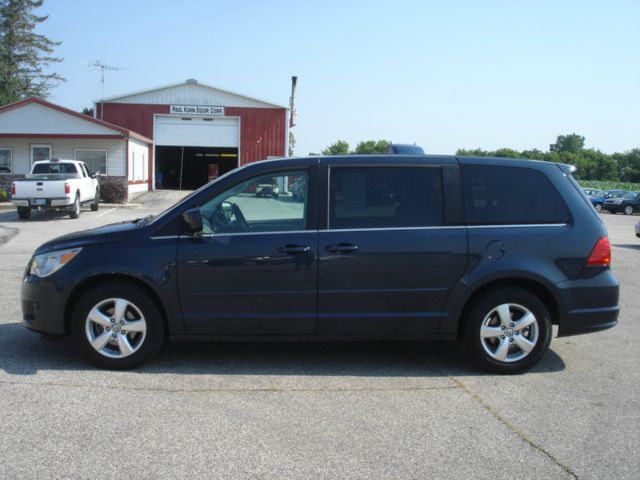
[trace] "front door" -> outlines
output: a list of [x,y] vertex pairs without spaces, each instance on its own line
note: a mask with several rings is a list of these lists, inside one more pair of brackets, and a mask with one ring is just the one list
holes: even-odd
[[275,172],[248,179],[215,196],[201,206],[204,228],[202,236],[181,236],[178,243],[178,279],[181,305],[188,334],[234,335],[241,334],[259,335],[270,334],[315,334],[317,314],[317,262],[318,230],[311,230],[307,212],[310,208],[307,195],[293,197],[289,187],[299,178],[308,179],[308,170]]
[[328,229],[319,232],[319,308],[318,333],[333,335],[409,335],[438,333],[444,302],[450,290],[463,274],[466,267],[467,241],[464,226],[445,225],[442,166],[438,165],[416,166],[335,166],[329,170]]

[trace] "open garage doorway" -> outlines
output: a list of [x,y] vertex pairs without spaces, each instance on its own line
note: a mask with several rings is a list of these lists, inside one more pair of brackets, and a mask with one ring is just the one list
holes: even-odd
[[193,190],[224,174],[238,166],[238,148],[198,147],[156,146],[155,151],[155,189]]

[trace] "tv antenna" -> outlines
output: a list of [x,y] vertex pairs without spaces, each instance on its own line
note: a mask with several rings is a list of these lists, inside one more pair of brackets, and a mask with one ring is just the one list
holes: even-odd
[[101,121],[103,116],[104,100],[104,82],[105,70],[113,71],[117,71],[122,69],[119,67],[113,66],[102,63],[99,59],[94,62],[88,65],[95,70],[100,70],[101,84],[101,95],[100,106],[101,104],[100,113],[100,119]]

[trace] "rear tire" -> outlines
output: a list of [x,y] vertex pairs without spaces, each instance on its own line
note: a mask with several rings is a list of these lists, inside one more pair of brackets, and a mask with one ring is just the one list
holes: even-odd
[[521,373],[536,365],[548,349],[552,334],[552,326],[549,311],[543,302],[536,296],[523,289],[515,287],[500,287],[486,293],[473,304],[461,332],[464,347],[474,364],[488,371],[503,374]]
[[627,215],[632,215],[633,213],[633,206],[629,205],[627,205],[624,209],[624,214]]
[[163,314],[154,301],[144,289],[133,283],[120,281],[100,284],[91,289],[81,297],[74,310],[72,319],[73,341],[80,353],[91,362],[101,368],[120,370],[134,368],[154,356],[163,345],[165,331]]
[[596,211],[600,213],[602,210],[602,204],[600,203],[596,203],[595,206],[594,205]]
[[79,218],[80,214],[80,201],[79,196],[77,193],[75,199],[73,206],[73,209],[70,214],[70,219],[75,219]]
[[92,212],[93,210],[94,212],[99,210],[99,203],[100,197],[99,192],[97,189],[96,191],[94,199],[94,200],[90,207]]
[[29,220],[31,217],[31,209],[27,207],[17,207],[17,211],[18,215],[21,220]]

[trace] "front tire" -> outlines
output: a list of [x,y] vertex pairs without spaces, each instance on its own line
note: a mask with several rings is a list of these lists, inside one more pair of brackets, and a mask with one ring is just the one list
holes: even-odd
[[633,213],[633,206],[629,205],[627,205],[624,209],[624,214],[627,215],[632,215]]
[[515,287],[501,287],[488,292],[478,299],[471,308],[461,333],[464,346],[469,356],[476,365],[486,370],[503,374],[521,373],[536,365],[548,349],[552,334],[552,326],[549,311],[542,301],[536,296],[523,289]]
[[98,284],[90,290],[79,300],[74,310],[72,321],[74,343],[82,355],[98,367],[117,370],[134,368],[155,355],[162,345],[164,338],[164,315],[151,297],[138,285],[127,282]]
[[27,207],[17,207],[17,211],[18,215],[21,220],[29,220],[31,217],[31,209]]
[[70,219],[75,219],[79,218],[80,214],[80,199],[78,194],[76,194],[75,200],[73,205],[73,209],[70,214]]
[[602,210],[602,204],[600,203],[596,203],[594,207],[595,207],[595,209],[599,214]]

